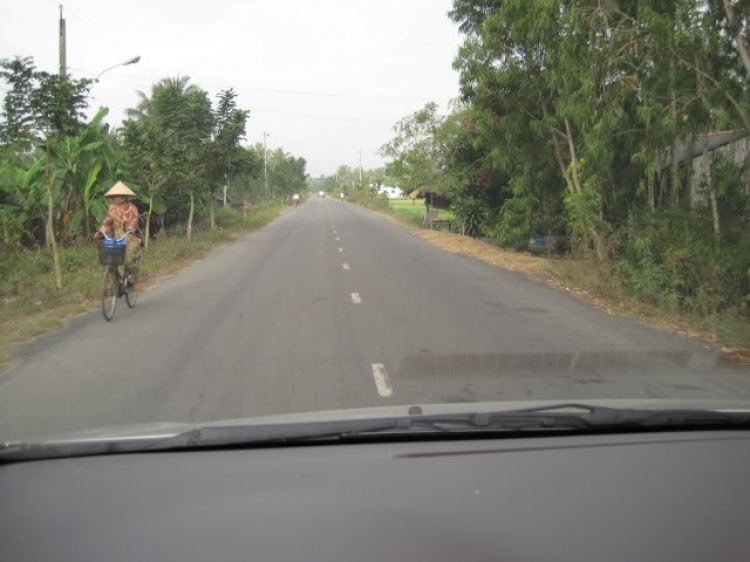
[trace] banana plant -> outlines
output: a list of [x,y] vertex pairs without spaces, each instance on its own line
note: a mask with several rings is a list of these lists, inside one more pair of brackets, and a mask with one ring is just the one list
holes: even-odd
[[103,181],[100,176],[108,157],[112,158],[111,150],[107,155],[108,127],[100,123],[108,111],[103,107],[77,137],[67,136],[53,146],[55,169],[62,172],[63,180],[60,210],[67,224],[67,234],[72,237],[80,232],[81,224],[85,225],[86,234],[91,232],[91,216],[92,210],[98,220],[102,214],[101,204],[94,203],[102,188]]
[[[20,159],[13,164],[3,168],[1,184],[5,185],[6,200],[11,201],[13,208],[9,211],[18,215],[18,219],[22,222],[34,217],[47,227],[47,199],[44,170],[46,165],[46,157],[41,154],[26,166]],[[61,180],[59,174],[51,176],[53,191],[53,197],[55,201],[59,200]]]

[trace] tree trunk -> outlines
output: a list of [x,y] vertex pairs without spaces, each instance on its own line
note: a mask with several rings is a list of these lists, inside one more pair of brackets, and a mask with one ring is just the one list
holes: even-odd
[[672,144],[670,158],[670,178],[672,190],[672,198],[674,206],[678,206],[680,194],[680,184],[678,170],[677,152],[678,146],[677,125],[678,127],[676,96],[676,87],[675,83],[676,77],[676,72],[674,56],[670,55],[668,72],[669,74],[669,93],[670,97],[669,108],[673,127]]
[[62,280],[60,263],[54,228],[54,211],[53,206],[54,202],[50,174],[50,153],[49,140],[47,140],[46,186],[48,210],[47,220],[48,226],[48,235],[52,250],[55,275],[55,282],[58,290],[62,290]]
[[653,171],[649,171],[647,174],[647,190],[648,206],[651,211],[654,211],[655,207],[655,188],[654,184],[655,180]]
[[144,241],[144,247],[148,249],[150,237],[150,226],[152,214],[153,205],[153,201],[154,197],[153,192],[150,192],[149,199],[149,208],[146,219]]
[[247,199],[245,198],[243,198],[243,217],[246,217],[247,215]]
[[212,232],[215,228],[215,220],[214,205],[214,201],[213,192],[209,192],[210,202],[209,209],[210,207],[210,229]]
[[[750,78],[750,53],[746,44],[741,28],[739,28],[734,38],[737,49],[739,53],[747,74]],[[731,4],[731,0],[723,0],[723,4],[727,17],[729,25],[734,27],[736,19],[734,10]]]
[[192,235],[192,231],[194,212],[194,195],[192,189],[189,194],[190,198],[190,205],[188,221],[187,228],[187,239],[190,240]]
[[225,183],[223,187],[223,207],[226,207],[227,205],[227,184]]
[[710,181],[710,196],[713,219],[713,225],[716,247],[719,248],[721,241],[721,227],[716,188],[714,182]]
[[45,213],[42,217],[44,228],[45,247],[49,249],[51,246],[50,238],[49,233],[49,228],[48,217]]
[[581,193],[582,189],[578,175],[577,168],[577,158],[574,140],[568,118],[566,116],[564,119],[566,130],[566,136],[569,148],[572,166],[572,179],[577,193]]
[[561,173],[566,182],[568,188],[570,192],[575,192],[575,188],[566,167],[562,157],[562,152],[555,132],[553,132],[552,135],[553,146],[555,154],[555,156],[561,171]]

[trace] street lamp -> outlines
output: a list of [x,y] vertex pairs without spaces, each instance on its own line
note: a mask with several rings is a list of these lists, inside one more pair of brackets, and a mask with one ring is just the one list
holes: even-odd
[[99,73],[95,79],[95,82],[99,82],[100,77],[106,72],[113,69],[121,66],[125,66],[135,64],[139,62],[141,57],[140,56],[136,56],[124,62],[117,64],[106,69]]

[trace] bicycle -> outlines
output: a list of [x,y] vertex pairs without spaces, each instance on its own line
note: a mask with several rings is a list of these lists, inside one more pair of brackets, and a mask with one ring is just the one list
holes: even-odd
[[[135,288],[138,274],[120,273],[120,268],[124,263],[127,243],[125,234],[119,238],[115,238],[103,233],[104,240],[100,245],[99,255],[100,263],[104,267],[102,275],[101,289],[102,295],[102,312],[106,321],[111,321],[115,313],[118,298],[124,295],[128,307],[133,309],[136,305],[138,294]],[[138,252],[135,258],[136,263],[140,258],[142,253]]]

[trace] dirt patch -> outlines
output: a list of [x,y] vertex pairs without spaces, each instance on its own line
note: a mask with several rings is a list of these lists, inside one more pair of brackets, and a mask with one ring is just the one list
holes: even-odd
[[515,271],[519,271],[536,275],[547,273],[547,260],[527,253],[509,251],[484,241],[456,234],[438,231],[416,229],[414,233],[419,237],[432,243],[445,250],[454,253],[469,255],[477,258],[496,266]]

